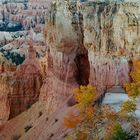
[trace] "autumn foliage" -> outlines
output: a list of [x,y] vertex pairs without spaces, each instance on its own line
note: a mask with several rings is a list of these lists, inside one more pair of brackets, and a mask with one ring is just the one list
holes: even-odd
[[93,114],[95,110],[92,106],[93,101],[96,96],[96,93],[95,88],[91,87],[93,86],[87,85],[89,86],[80,86],[80,88],[76,89],[75,88],[74,95],[75,99],[78,103],[78,106],[80,110],[80,114],[77,115],[73,113],[69,114],[68,116],[64,118],[64,123],[65,127],[70,128],[75,128],[81,121],[82,123],[82,119],[83,121],[85,117],[89,118],[93,117]]
[[64,118],[64,123],[65,127],[70,128],[75,128],[82,120],[83,119],[79,116],[74,115],[76,114],[72,114],[68,115],[68,116]]
[[90,85],[86,86],[80,86],[80,88],[76,89],[74,92],[74,96],[76,100],[79,104],[80,107],[83,107],[80,109],[84,109],[90,107],[93,103],[94,100],[97,95],[96,91],[94,87]]
[[133,81],[132,83],[128,83],[124,85],[125,88],[127,92],[129,97],[134,99],[138,97],[139,95],[140,97],[140,61],[134,61],[133,63],[134,67],[134,71],[130,73],[130,75]]
[[[140,124],[135,115],[136,107],[136,100],[139,95],[140,97],[140,61],[136,61],[135,63],[134,61],[134,68],[135,70],[130,74],[133,80],[133,82],[124,85],[125,89],[128,94],[129,98],[128,100],[122,103],[121,107],[119,112],[117,112],[111,107],[107,105],[93,106],[93,104],[96,99],[97,95],[96,91],[94,87],[89,85],[87,86],[82,86],[74,91],[74,97],[76,101],[78,104],[77,105],[79,109],[79,113],[78,115],[74,114],[69,114],[66,118],[65,116],[64,123],[65,127],[73,129],[72,134],[68,136],[66,140],[102,140],[100,139],[107,140],[122,140],[137,139],[137,135],[138,131],[140,128]],[[123,127],[123,123],[128,124],[129,124],[130,130],[126,132]]]
[[104,139],[107,140],[126,140],[126,134],[122,127],[119,123],[113,123],[109,125],[108,126],[106,132],[104,136]]
[[136,104],[134,100],[128,100],[124,102],[121,107],[121,111],[128,113],[134,113],[136,110]]

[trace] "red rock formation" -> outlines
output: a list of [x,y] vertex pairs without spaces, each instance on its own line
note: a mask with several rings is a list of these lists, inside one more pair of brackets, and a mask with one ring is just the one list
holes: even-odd
[[124,83],[129,82],[129,74],[130,70],[129,65],[127,59],[126,59],[122,57],[118,58],[114,58],[111,56],[106,56],[106,57],[99,55],[101,56],[96,56],[94,53],[90,52],[89,53],[90,71],[90,76],[89,80],[90,84],[96,86],[99,91],[101,91],[112,86],[118,85],[122,86]]
[[40,91],[40,88],[42,84],[42,74],[40,64],[36,57],[36,51],[33,46],[30,46],[28,50],[28,56],[24,62],[18,67],[15,76],[15,81],[13,81],[13,86],[12,84],[13,89],[12,93],[9,95],[10,109],[10,118],[11,118],[26,110],[27,109],[34,103],[38,100]]
[[[47,75],[41,88],[40,95],[40,102],[44,103],[44,104],[46,107],[46,111],[49,113],[55,112],[55,111],[62,102],[67,99],[68,96],[72,96],[73,92],[73,89],[78,86],[78,85],[75,78],[76,66],[73,56],[68,56],[64,53],[60,52],[56,52],[55,50],[51,50],[49,53],[48,60],[48,66]],[[52,57],[53,55],[53,59]]]
[[42,71],[41,66],[39,61],[36,57],[36,51],[34,47],[30,45],[30,46],[28,50],[28,56],[25,60],[22,65],[18,66],[18,67],[16,71],[16,66],[7,61],[1,54],[0,59],[1,57],[0,66],[0,106],[1,104],[2,108],[0,108],[0,126],[2,126],[9,118],[13,118],[14,117],[20,113],[24,111],[37,101],[38,101],[40,90],[42,83]]
[[[115,58],[113,53],[116,46],[118,50],[118,44],[112,47],[113,43],[108,39],[114,35],[112,33],[110,36],[110,29],[106,32],[106,25],[103,29],[98,22],[96,22],[101,20],[95,19],[99,16],[94,16],[91,9],[91,14],[86,14],[89,16],[80,15],[80,13],[74,14],[78,11],[76,11],[75,3],[66,1],[64,5],[63,0],[61,0],[57,3],[52,5],[52,9],[51,9],[45,33],[46,39],[49,46],[48,51],[48,68],[46,78],[41,88],[39,101],[36,105],[36,109],[35,107],[28,110],[32,112],[25,112],[16,118],[9,121],[3,131],[0,135],[1,137],[6,136],[5,138],[9,139],[15,134],[21,134],[21,139],[25,140],[28,139],[32,140],[36,139],[47,140],[62,140],[67,133],[64,133],[68,130],[64,129],[63,120],[67,113],[75,110],[74,106],[70,106],[67,104],[74,104],[70,101],[73,91],[73,89],[81,84],[86,84],[90,83],[94,86],[96,86],[99,91],[103,91],[106,87],[114,85],[121,85],[129,80],[128,74],[129,70],[127,59],[125,56],[118,56],[117,54]],[[30,47],[30,52],[32,52],[22,66],[20,66],[17,72],[17,77],[21,78],[22,83],[16,84],[14,93],[20,93],[20,95],[28,94],[29,96],[33,89],[33,82],[30,70],[36,67],[32,61],[35,56],[33,47]],[[19,95],[14,100],[19,98],[22,104],[17,103],[14,107],[18,110],[23,109],[24,105],[29,101],[27,96],[24,96],[25,100],[18,94],[15,95]],[[94,2],[95,7],[91,4],[88,4],[85,8],[85,14],[88,13],[89,6],[93,6],[93,9],[95,9],[95,15],[100,14],[97,10],[102,10],[102,4],[101,7],[95,4],[101,4]],[[32,127],[28,133],[23,132],[25,126],[30,125],[28,124],[32,124],[33,129]],[[101,28],[105,32],[105,36],[99,35],[99,30],[95,30]],[[110,17],[102,20],[106,21],[114,18],[111,18],[110,13],[115,13],[113,11],[108,14],[108,13],[104,13]],[[108,10],[108,5],[104,5],[105,7],[102,11],[107,12]],[[124,55],[125,51],[121,49],[120,54]],[[42,116],[36,117],[41,110]],[[15,129],[11,130],[7,129],[14,125],[14,128]],[[38,69],[32,72],[35,74],[38,74]],[[95,28],[89,28],[89,25],[95,26]],[[24,77],[27,80],[24,84],[23,82]],[[112,10],[114,10],[114,6],[110,6]],[[44,111],[39,105],[40,103],[43,107]],[[15,125],[13,123],[17,122],[19,123]],[[94,19],[92,24],[91,20]],[[118,39],[116,36],[114,39]],[[116,22],[113,22],[114,25]],[[104,26],[104,22],[102,23]],[[106,33],[108,34],[106,37]],[[124,44],[126,45],[126,41]]]
[[16,65],[14,64],[11,63],[13,62],[8,61],[1,52],[0,55],[0,74],[3,73],[8,72],[12,72],[16,71]]
[[14,65],[10,62],[0,53],[0,107],[1,105],[0,110],[0,129],[2,125],[3,126],[4,123],[8,120],[10,112],[10,108],[9,104],[8,95],[11,93],[12,89],[11,85],[10,84],[11,79],[14,78],[14,71],[16,71],[16,66]]
[[0,128],[2,127],[4,123],[8,120],[10,112],[10,108],[9,104],[8,95],[10,92],[10,87],[8,83],[8,77],[9,79],[8,75],[2,74],[0,76],[0,107],[1,105],[0,110]]

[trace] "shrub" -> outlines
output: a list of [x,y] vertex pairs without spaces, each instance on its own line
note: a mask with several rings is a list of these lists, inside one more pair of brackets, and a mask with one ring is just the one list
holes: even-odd
[[107,127],[109,127],[107,131],[106,132],[105,140],[126,140],[126,136],[127,136],[121,125],[118,123],[114,123],[116,124],[110,124],[112,125]]
[[32,128],[32,125],[28,125],[24,128],[26,133],[27,132]]
[[12,139],[13,140],[17,140],[22,136],[17,134],[13,136]]
[[42,116],[43,114],[40,110],[39,113],[38,118]]

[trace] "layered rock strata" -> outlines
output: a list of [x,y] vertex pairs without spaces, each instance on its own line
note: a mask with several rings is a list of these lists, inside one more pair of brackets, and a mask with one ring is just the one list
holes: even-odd
[[12,65],[9,64],[10,69],[7,69],[6,64],[2,63],[1,69],[0,80],[1,84],[0,88],[1,92],[0,95],[1,101],[0,103],[2,104],[3,108],[0,109],[0,113],[1,117],[0,116],[1,121],[1,125],[2,124],[9,119],[10,119],[16,116],[22,112],[26,110],[31,107],[31,105],[38,101],[40,92],[40,89],[42,85],[43,78],[43,74],[41,65],[39,61],[36,57],[36,51],[34,47],[32,46],[30,46],[28,50],[28,56],[25,60],[22,65],[18,66],[16,70],[16,66]]
[[139,43],[140,36],[139,32],[140,32],[140,20],[139,14],[140,8],[139,3],[131,3],[133,2],[125,3],[120,3],[114,2],[110,3],[102,2],[87,2],[81,4],[79,10],[82,13],[83,17],[84,40],[84,45],[88,50],[90,65],[90,83],[97,86],[98,88],[115,85],[123,85],[124,83],[129,81],[129,66],[128,61],[138,56],[140,51],[139,49],[140,41]]
[[[129,81],[129,75],[130,69],[129,64],[129,60],[134,59],[139,56],[139,44],[140,34],[139,36],[140,29],[139,25],[140,21],[139,18],[139,14],[140,8],[139,3],[135,3],[129,2],[130,3],[104,2],[85,2],[77,3],[73,1],[65,2],[59,1],[52,6],[46,29],[46,39],[48,44],[53,51],[54,48],[57,52],[72,55],[73,62],[76,64],[75,68],[79,70],[80,66],[80,72],[75,71],[79,76],[82,81],[82,77],[81,72],[84,76],[89,74],[84,74],[90,72],[89,79],[85,77],[83,78],[90,82],[89,83],[96,86],[98,90],[102,90],[108,87],[114,85],[123,85],[124,83]],[[67,45],[63,45],[68,39],[71,43],[67,43]],[[80,61],[83,61],[83,69],[80,65]],[[72,41],[76,45],[71,45]],[[81,81],[77,84],[83,84]],[[81,59],[86,59],[87,63],[86,61]],[[90,63],[90,68],[88,67]],[[84,82],[87,84],[89,82]]]
[[42,71],[41,66],[39,62],[36,57],[36,51],[32,45],[31,45],[28,50],[28,56],[23,63],[17,69],[15,75],[15,80],[11,81],[13,82],[12,85],[13,90],[11,94],[9,95],[10,109],[10,118],[11,118],[17,115],[26,110],[34,103],[38,100],[41,86],[42,84]]
[[[48,46],[48,70],[47,77],[41,89],[40,98],[41,101],[44,100],[48,111],[50,112],[54,112],[61,103],[62,102],[68,98],[68,96],[72,96],[73,90],[74,89],[80,85],[87,85],[89,82],[89,63],[87,54],[87,50],[85,48],[83,44],[83,32],[81,26],[82,23],[80,18],[79,17],[73,18],[75,17],[71,16],[72,12],[76,12],[76,10],[75,5],[71,11],[67,10],[64,4],[60,4],[59,7],[56,3],[52,5],[45,32],[46,41]],[[67,20],[67,23],[66,23],[62,21]],[[64,12],[63,16],[61,15],[62,13],[60,12]],[[74,23],[73,25],[72,23],[72,19]]]

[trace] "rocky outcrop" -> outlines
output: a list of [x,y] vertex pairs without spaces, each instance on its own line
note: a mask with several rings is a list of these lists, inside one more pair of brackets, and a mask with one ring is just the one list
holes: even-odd
[[7,122],[7,121],[9,117],[10,112],[10,108],[9,104],[8,95],[10,92],[10,87],[8,83],[10,81],[8,80],[10,76],[2,74],[0,76],[0,86],[1,84],[0,89],[0,107],[1,105],[0,112],[0,128],[2,127],[5,122]]
[[[49,47],[48,52],[48,74],[46,79],[41,89],[40,101],[45,103],[47,111],[46,123],[44,115],[40,120],[28,133],[21,137],[21,139],[47,139],[52,140],[54,139],[63,140],[69,131],[63,127],[63,117],[68,113],[71,108],[70,112],[75,111],[74,107],[69,107],[65,104],[64,100],[67,102],[73,92],[73,88],[81,84],[85,85],[89,83],[93,85],[101,92],[110,86],[117,85],[122,85],[129,80],[129,73],[130,71],[128,62],[134,55],[137,56],[137,54],[135,51],[133,56],[131,55],[133,52],[130,47],[131,45],[126,40],[130,38],[126,35],[124,40],[121,35],[125,32],[124,31],[128,32],[129,30],[124,26],[118,31],[115,24],[121,22],[121,19],[117,18],[120,16],[120,11],[127,12],[126,10],[133,11],[128,8],[135,6],[133,3],[128,4],[126,3],[122,4],[112,3],[114,4],[97,2],[80,4],[82,9],[78,11],[76,3],[71,1],[65,1],[65,5],[63,1],[58,2],[53,4],[48,21],[46,27],[45,36]],[[134,42],[139,40],[139,34],[135,33],[139,30],[139,26],[137,26],[138,30],[134,30],[135,35],[131,38]],[[133,46],[134,50],[138,51],[138,44]],[[133,10],[134,15],[138,16],[138,11]],[[126,25],[128,24],[128,20],[124,20],[123,24]],[[119,39],[115,34],[121,33]],[[136,27],[130,26],[130,30],[136,29],[134,28]],[[60,116],[59,117],[59,112],[62,112]],[[123,40],[127,42],[123,44]],[[47,116],[51,111],[51,115]],[[45,130],[43,132],[42,126]],[[66,114],[65,115],[65,111],[68,111]],[[116,42],[117,38],[119,40]],[[51,117],[51,120],[48,119]],[[90,6],[92,7],[90,10]],[[114,27],[112,30],[112,26]]]
[[[76,12],[75,6],[71,11],[67,9],[66,9],[64,4],[60,4],[59,7],[56,3],[52,5],[52,6],[45,32],[46,40],[47,43],[49,47],[48,48],[48,68],[47,77],[41,89],[40,98],[40,102],[44,101],[48,112],[52,113],[53,112],[58,108],[59,104],[60,104],[70,96],[72,96],[73,92],[73,90],[81,84],[86,85],[90,82],[88,80],[89,78],[89,63],[87,54],[87,50],[84,48],[83,41],[83,37],[81,25],[79,17],[75,17],[71,16],[72,12]],[[67,23],[66,23],[62,21],[67,20]],[[65,13],[62,17],[62,12]],[[72,21],[74,22],[72,25]]]
[[6,45],[7,44],[11,42],[12,40],[13,42],[13,39],[10,33],[6,32],[0,32],[1,36],[0,37],[0,46]]
[[139,17],[139,13],[140,7],[138,3],[104,3],[106,2],[98,3],[94,3],[94,2],[89,4],[84,2],[81,6],[84,22],[84,34],[85,38],[84,39],[84,43],[87,48],[92,50],[95,52],[99,52],[99,51],[103,54],[110,54],[116,56],[120,55],[124,55],[130,57],[139,53],[139,49],[137,49],[139,45],[139,36],[140,28],[139,26],[140,22]]
[[34,103],[38,100],[41,86],[42,84],[42,70],[39,62],[36,57],[36,51],[33,46],[30,46],[28,50],[28,56],[23,63],[18,67],[16,72],[15,75],[15,79],[12,84],[13,91],[12,92],[9,96],[10,108],[10,118],[11,118],[17,115],[26,110]]
[[[96,87],[99,92],[103,92],[107,88],[116,85],[122,85],[130,80],[129,77],[130,70],[129,61],[130,60],[137,56],[139,51],[138,47],[139,43],[139,16],[138,12],[140,6],[132,3],[120,3],[112,2],[114,3],[100,2],[88,2],[80,3],[80,5],[72,1],[67,2],[63,3],[63,1],[58,1],[52,5],[49,17],[47,23],[45,33],[46,41],[49,47],[48,50],[48,70],[47,77],[41,89],[40,101],[44,101],[48,112],[54,112],[59,105],[62,101],[73,93],[73,89],[81,85],[85,85],[90,84]],[[130,24],[130,20],[133,20],[133,18],[127,17],[128,13],[134,7],[133,13],[133,17],[135,14],[135,21],[138,24]],[[131,31],[134,30],[133,34],[130,42],[129,38],[131,37],[126,33],[132,34]],[[125,17],[123,22],[124,23],[120,24],[122,17]],[[121,24],[121,27],[117,26]]]
[[1,3],[0,1],[0,30],[2,31],[6,31],[13,32],[23,30],[28,30],[31,28],[35,28],[39,29],[40,27],[39,28],[40,24],[42,27],[40,28],[43,28],[43,26],[45,23],[45,18],[48,12],[48,8],[50,5],[50,1],[52,0],[42,0],[41,2],[39,1],[17,1],[19,2],[14,1],[12,2],[8,1],[4,3],[5,2]]
[[14,78],[14,72],[16,69],[16,65],[14,65],[6,59],[3,55],[3,54],[0,53],[0,107],[1,105],[0,112],[0,130],[1,128],[6,121],[8,120],[10,112],[10,107],[9,103],[8,96],[11,92],[12,90],[12,88],[9,81],[13,80],[11,79]]
[[139,34],[140,30],[140,24],[139,15],[140,5],[137,3],[120,3],[114,2],[110,3],[102,2],[101,3],[95,2],[81,3],[80,12],[82,12],[83,16],[84,39],[84,46],[88,49],[89,55],[90,66],[91,66],[90,80],[93,85],[99,85],[102,87],[114,85],[121,85],[129,80],[129,67],[128,62],[130,59],[134,59],[134,57],[138,56],[139,52],[140,36]]
[[[89,83],[97,87],[98,90],[103,90],[107,87],[114,85],[123,85],[124,83],[129,81],[129,67],[128,60],[132,59],[138,55],[139,51],[138,47],[140,43],[139,40],[139,33],[140,29],[139,24],[139,14],[140,6],[136,3],[129,2],[131,3],[103,2],[85,2],[77,3],[73,1],[66,2],[65,4],[61,1],[60,1],[52,5],[52,10],[47,25],[46,32],[46,40],[52,51],[54,49],[61,53],[68,54],[73,56],[72,60],[76,64],[75,68],[79,71],[77,75],[82,79],[90,82]],[[83,65],[83,70],[80,64],[80,60]],[[89,79],[87,76],[90,71]],[[83,84],[82,82],[78,82],[78,84]],[[82,75],[86,75],[84,79]],[[66,41],[71,43],[67,43],[65,46]],[[74,42],[75,45],[70,44]],[[74,71],[76,74],[77,72],[75,69]],[[68,22],[66,24],[64,20]],[[84,82],[87,84],[88,82]]]
[[32,46],[30,46],[28,50],[28,56],[22,64],[16,68],[16,65],[10,64],[5,58],[0,64],[0,84],[1,82],[0,91],[0,99],[1,99],[0,103],[2,104],[3,108],[0,108],[0,126],[6,122],[7,120],[12,118],[31,107],[31,105],[38,101],[40,92],[40,87],[41,89],[43,79],[43,75],[45,72],[43,74],[42,69],[42,67],[39,61],[36,57],[36,51],[34,47]]

